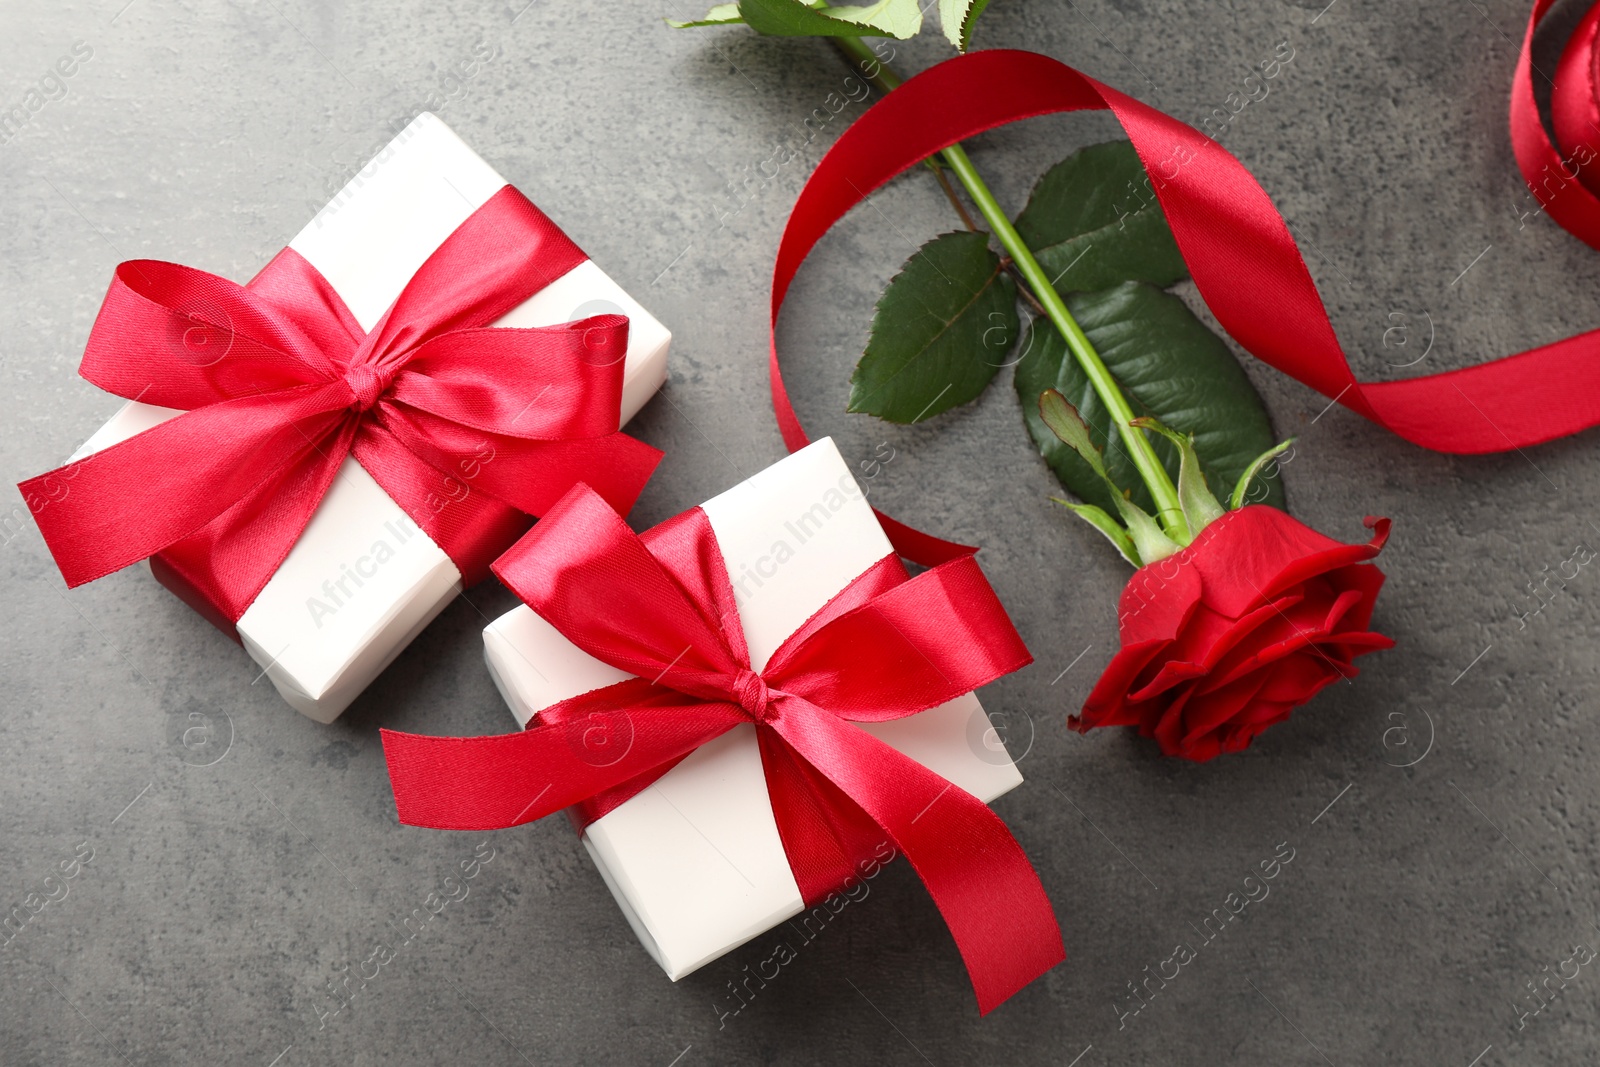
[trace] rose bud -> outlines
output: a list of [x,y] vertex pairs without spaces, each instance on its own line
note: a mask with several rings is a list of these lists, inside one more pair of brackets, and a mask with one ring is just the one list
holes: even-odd
[[1282,720],[1331,681],[1355,676],[1354,657],[1394,646],[1390,638],[1367,630],[1384,574],[1371,562],[1388,538],[1389,520],[1367,517],[1366,524],[1375,534],[1367,544],[1348,545],[1326,538],[1275,507],[1245,504],[1252,480],[1293,442],[1285,442],[1260,456],[1242,474],[1225,510],[1208,489],[1191,438],[1144,417],[1130,424],[1163,435],[1179,449],[1178,507],[1162,513],[1164,524],[1140,509],[1111,479],[1085,421],[1060,392],[1051,389],[1040,396],[1040,416],[1053,433],[1077,452],[1112,491],[1117,517],[1093,505],[1058,500],[1105,535],[1137,569],[1118,602],[1121,647],[1068,727],[1082,733],[1100,726],[1132,726],[1157,741],[1163,754],[1201,761],[1245,748],[1260,731]]
[[1120,649],[1069,726],[1081,733],[1100,726],[1134,726],[1157,741],[1163,754],[1201,761],[1246,747],[1259,732],[1283,719],[1332,681],[1355,676],[1354,657],[1394,645],[1391,639],[1368,629],[1373,606],[1385,575],[1372,563],[1388,536],[1389,520],[1367,518],[1374,537],[1365,544],[1348,545],[1329,539],[1272,506],[1254,505],[1229,512],[1206,527],[1189,546],[1134,573],[1119,602]]

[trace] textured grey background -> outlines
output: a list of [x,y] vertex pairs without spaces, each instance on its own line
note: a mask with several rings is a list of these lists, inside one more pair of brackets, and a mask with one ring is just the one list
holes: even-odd
[[[1530,583],[1600,537],[1594,434],[1509,456],[1454,458],[1419,451],[1256,363],[1248,365],[1281,434],[1302,437],[1285,479],[1294,512],[1329,534],[1355,540],[1366,512],[1395,518],[1377,624],[1400,642],[1243,753],[1202,767],[1161,759],[1139,738],[1063,728],[1114,648],[1113,598],[1127,571],[1095,535],[1046,503],[1053,482],[1028,445],[1005,380],[975,405],[911,430],[841,413],[877,289],[916,243],[954,223],[934,186],[901,181],[835,229],[806,268],[784,324],[801,414],[858,462],[886,441],[897,453],[870,486],[895,515],[973,543],[1038,660],[985,692],[1029,781],[996,805],[1038,867],[1062,920],[1070,960],[982,1021],[936,912],[903,863],[886,873],[743,1011],[718,1025],[729,982],[772,951],[766,937],[672,985],[645,956],[564,822],[474,837],[398,827],[377,740],[379,726],[470,736],[510,726],[481,663],[480,627],[513,601],[492,584],[454,604],[335,726],[320,727],[281,704],[240,651],[135,568],[67,594],[18,498],[2,506],[0,904],[17,905],[82,841],[94,859],[0,954],[0,1063],[672,1063],[1535,1064],[1595,1061],[1600,976],[1590,967],[1519,1030],[1516,1000],[1582,944],[1595,945],[1600,782],[1593,770],[1600,577],[1587,570],[1524,628],[1514,617]],[[632,517],[642,528],[697,502],[783,455],[766,400],[764,304],[775,239],[806,172],[860,106],[852,103],[809,144],[802,120],[845,85],[846,71],[826,46],[727,31],[671,32],[654,3],[483,3],[117,0],[51,5],[11,0],[0,23],[0,105],[11,106],[79,39],[94,55],[0,155],[1,474],[8,483],[55,465],[120,404],[75,378],[75,363],[115,262],[156,256],[246,278],[385,140],[384,125],[435,92],[443,117],[675,331],[671,382],[633,426],[668,456]],[[1595,326],[1600,257],[1527,207],[1507,146],[1504,100],[1529,0],[1377,4],[1367,0],[996,0],[977,44],[1040,49],[1193,122],[1218,105],[1284,39],[1296,58],[1221,139],[1253,169],[1293,226],[1360,376],[1376,379],[1469,364]],[[1040,170],[1076,146],[1114,135],[1107,118],[1039,119],[977,140],[974,155],[1013,211]],[[1296,855],[1263,899],[1123,1027],[1114,1005],[1282,842]],[[484,839],[496,851],[468,889],[335,1017],[328,993]],[[899,67],[917,71],[945,54],[937,37],[897,47]],[[495,53],[469,81],[444,80],[481,42]]]

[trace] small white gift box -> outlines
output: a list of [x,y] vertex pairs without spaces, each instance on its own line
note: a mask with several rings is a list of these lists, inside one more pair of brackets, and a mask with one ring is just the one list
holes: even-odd
[[[789,866],[771,807],[753,723],[736,727],[695,751],[655,783],[588,826],[582,840],[642,944],[674,981],[805,910],[801,893]],[[721,546],[754,669],[759,672],[788,635],[892,549],[871,508],[831,439],[820,440],[701,505]],[[519,723],[525,726],[538,710],[629,676],[581,651],[525,604],[500,617],[484,631],[487,667]],[[974,694],[969,694],[905,719],[857,725],[987,803],[1023,781]]]
[[[241,643],[289,704],[320,723],[333,721],[462,589],[462,576],[446,553],[414,523],[353,457],[346,457],[337,478],[286,559],[236,623]],[[417,270],[454,230],[507,182],[433,114],[420,114],[289,243],[329,281],[363,329],[371,330]],[[553,325],[598,314],[619,313],[630,318],[620,422],[626,423],[664,382],[670,333],[594,263],[586,260],[496,321],[495,326],[521,327]],[[130,401],[71,457],[74,461],[128,438],[182,412]]]

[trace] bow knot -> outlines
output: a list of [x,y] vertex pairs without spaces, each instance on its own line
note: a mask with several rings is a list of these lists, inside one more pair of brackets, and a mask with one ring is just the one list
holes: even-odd
[[733,683],[733,694],[736,702],[759,723],[766,723],[772,715],[772,699],[768,686],[762,677],[751,669],[742,669]]
[[351,406],[364,413],[372,409],[390,384],[389,377],[381,374],[371,365],[364,364],[350,367],[345,373],[344,380],[350,389],[353,397]]

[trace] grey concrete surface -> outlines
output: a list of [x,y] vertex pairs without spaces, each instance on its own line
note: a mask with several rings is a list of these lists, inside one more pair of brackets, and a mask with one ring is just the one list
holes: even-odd
[[[977,404],[913,429],[843,414],[848,374],[879,288],[915,243],[954,224],[934,187],[902,180],[834,230],[805,269],[783,325],[801,414],[855,461],[895,448],[870,491],[894,515],[987,547],[981,559],[1038,661],[985,691],[1029,780],[996,804],[1039,869],[1064,927],[1070,959],[983,1021],[935,910],[906,866],[895,866],[738,1014],[722,1018],[729,983],[772,951],[765,937],[674,985],[648,960],[564,822],[471,836],[397,826],[377,735],[380,726],[473,736],[511,725],[481,663],[480,627],[513,601],[492,583],[456,602],[337,724],[323,728],[283,706],[238,649],[134,568],[67,594],[18,498],[2,506],[0,904],[17,905],[79,847],[93,858],[0,952],[0,1064],[836,1064],[1576,1064],[1600,1059],[1600,973],[1586,966],[1538,1013],[1527,991],[1600,936],[1597,913],[1600,578],[1587,570],[1525,627],[1515,618],[1529,584],[1600,536],[1596,434],[1507,455],[1460,459],[1417,450],[1259,364],[1248,364],[1281,435],[1301,435],[1286,481],[1293,511],[1328,534],[1354,540],[1367,512],[1395,519],[1377,625],[1400,642],[1243,753],[1202,767],[1165,760],[1134,736],[1069,734],[1063,723],[1114,650],[1113,601],[1126,571],[1094,534],[1056,510],[1004,379]],[[852,103],[811,141],[802,123],[847,74],[825,45],[664,27],[675,4],[111,0],[49,4],[0,5],[0,105],[10,106],[81,40],[94,53],[0,155],[0,454],[7,483],[52,467],[120,404],[75,377],[77,358],[116,261],[162,257],[242,278],[254,272],[385,139],[384,125],[425,99],[676,332],[670,383],[634,426],[668,456],[632,517],[642,528],[697,502],[784,454],[766,402],[764,307],[775,240],[806,172],[861,105]],[[1038,48],[1192,122],[1219,105],[1281,40],[1296,49],[1291,65],[1221,136],[1258,176],[1293,226],[1359,375],[1376,379],[1462,366],[1596,326],[1600,256],[1527,208],[1505,135],[1507,86],[1529,1],[996,0],[977,44]],[[1048,163],[1116,131],[1103,116],[1038,120],[979,138],[973,154],[1013,210]],[[1295,856],[1262,899],[1133,1015],[1128,990],[1284,843]],[[333,1016],[329,991],[478,848],[493,857],[454,902]],[[918,71],[945,54],[935,37],[897,47],[897,65]],[[495,53],[469,81],[445,80],[482,43]],[[791,147],[797,160],[764,178],[760,164]]]

